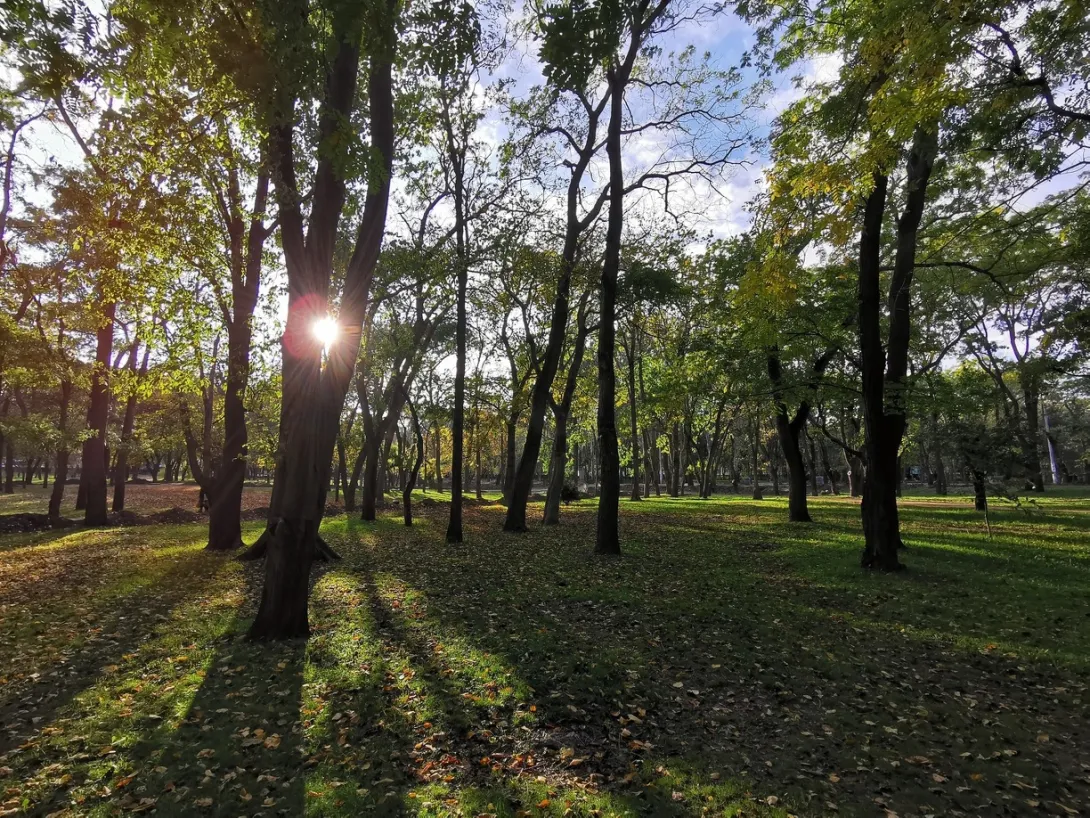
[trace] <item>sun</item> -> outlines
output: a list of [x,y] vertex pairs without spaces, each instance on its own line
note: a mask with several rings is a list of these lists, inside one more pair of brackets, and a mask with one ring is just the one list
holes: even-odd
[[326,351],[335,343],[339,335],[339,327],[335,319],[330,316],[326,316],[316,321],[312,327],[312,331],[317,340],[321,342]]

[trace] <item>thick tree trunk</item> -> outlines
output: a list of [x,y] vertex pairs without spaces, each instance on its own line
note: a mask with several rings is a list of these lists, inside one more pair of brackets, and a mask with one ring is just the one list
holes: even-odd
[[867,468],[863,483],[861,510],[865,542],[865,548],[861,560],[863,567],[894,571],[901,567],[898,556],[900,541],[896,496],[897,443],[891,446],[894,430],[885,413],[884,386],[885,357],[881,335],[880,270],[881,229],[889,178],[875,173],[874,187],[867,200],[860,243],[859,276],[859,298],[860,306],[859,329],[862,358],[863,397]]
[[245,312],[241,305],[237,305],[235,318],[228,335],[228,365],[224,396],[224,439],[220,462],[211,488],[207,550],[222,551],[233,550],[242,546],[241,523],[241,511],[248,447],[248,435],[244,397],[249,375],[249,363],[251,336],[249,316],[253,311]]
[[292,520],[284,518],[280,520],[273,535],[270,539],[266,554],[265,579],[259,612],[249,631],[249,639],[257,641],[297,638],[309,636],[308,604],[310,572],[317,546],[317,530],[321,520]]
[[[467,272],[464,259],[460,258],[458,264],[456,348],[456,366],[452,420],[451,483],[451,499],[446,539],[447,544],[461,543],[463,539],[463,512],[462,503],[465,466],[464,447],[465,389],[467,328],[466,303]],[[462,242],[462,233],[459,229],[459,246]],[[460,255],[465,254],[462,246]]]
[[1041,464],[1041,456],[1039,412],[1039,397],[1040,387],[1035,377],[1025,375],[1023,388],[1025,423],[1023,453],[1028,487],[1035,492],[1044,492],[1044,480]]
[[808,510],[806,491],[807,476],[800,443],[801,431],[810,407],[805,404],[806,414],[803,415],[801,407],[795,418],[788,420],[786,409],[781,403],[777,408],[775,419],[777,435],[788,471],[788,497],[789,521],[806,523],[813,522]]
[[87,420],[87,428],[90,433],[83,444],[82,473],[86,488],[85,526],[103,526],[107,524],[107,483],[106,438],[109,409],[109,370],[111,364],[116,306],[112,301],[102,305],[102,321],[96,333],[96,361],[92,377]]
[[880,287],[881,230],[888,184],[887,176],[875,173],[873,189],[867,200],[860,242],[859,277],[859,328],[867,467],[861,509],[866,544],[861,559],[863,567],[889,571],[901,568],[897,552],[901,545],[897,507],[897,490],[899,482],[899,451],[906,425],[905,383],[911,328],[911,292],[919,225],[922,217],[929,178],[938,147],[935,130],[917,129],[907,161],[905,204],[897,224],[896,252],[888,295],[889,337],[884,351],[882,341]]
[[543,518],[543,525],[557,525],[560,521],[560,508],[567,467],[567,413],[560,406],[554,410],[554,424],[555,428],[550,469],[550,480],[547,492]]
[[[378,44],[370,57],[368,95],[371,147],[382,160],[368,178],[368,188],[354,246],[345,275],[338,317],[345,335],[326,350],[326,365],[313,333],[314,322],[325,317],[337,229],[346,194],[345,180],[339,178],[335,156],[318,156],[308,230],[303,229],[292,142],[294,120],[280,121],[271,129],[280,176],[277,181],[281,241],[288,273],[288,319],[283,338],[282,434],[277,479],[284,487],[278,503],[269,513],[280,517],[275,536],[269,540],[262,600],[249,634],[251,639],[285,639],[309,635],[308,608],[310,568],[319,546],[318,530],[323,514],[331,461],[345,398],[358,357],[371,284],[384,234],[394,151],[392,60],[396,39],[393,29],[396,14],[391,6],[383,17],[391,28],[371,34]],[[360,65],[359,31],[333,31],[338,48],[327,77],[326,96],[319,110],[319,127],[324,142],[338,130],[352,109]],[[356,18],[342,15],[334,19],[340,22]]]

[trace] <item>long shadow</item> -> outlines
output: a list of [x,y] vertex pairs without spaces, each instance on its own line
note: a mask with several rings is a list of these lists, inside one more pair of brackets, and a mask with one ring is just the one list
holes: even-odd
[[[1087,687],[1063,668],[1026,664],[995,655],[976,654],[908,637],[891,628],[868,628],[808,607],[795,588],[768,581],[766,564],[699,531],[670,534],[649,517],[646,531],[631,531],[624,560],[603,563],[589,558],[589,514],[569,512],[564,526],[519,540],[495,537],[492,519],[467,514],[470,546],[443,549],[411,538],[368,552],[374,572],[388,572],[423,595],[436,620],[507,664],[535,690],[541,733],[529,738],[541,750],[554,727],[605,738],[610,750],[584,764],[601,786],[621,797],[629,797],[620,770],[634,767],[644,778],[649,758],[680,759],[702,777],[721,770],[754,781],[754,790],[778,792],[820,812],[823,799],[864,809],[875,801],[908,810],[930,803],[975,814],[1023,787],[1030,797],[1077,804],[1088,795],[1086,785],[1069,779],[1090,742],[1087,713],[1070,707]],[[695,805],[643,801],[650,814],[698,814]],[[390,633],[418,653],[424,646],[391,625]],[[978,757],[993,766],[977,772]]]
[[263,564],[249,562],[240,567],[244,577],[243,598],[229,626],[213,639],[211,655],[203,668],[200,683],[183,715],[168,723],[150,723],[131,753],[152,768],[134,799],[154,794],[158,815],[212,815],[227,816],[265,814],[302,815],[305,808],[305,758],[301,712],[306,659],[306,640],[254,645],[244,639],[260,598]]
[[[95,685],[105,675],[123,675],[137,666],[141,648],[158,637],[176,609],[191,595],[192,589],[206,583],[221,570],[223,561],[193,550],[171,560],[167,569],[146,577],[126,577],[126,564],[119,564],[115,583],[88,600],[68,592],[68,603],[49,613],[36,607],[28,608],[22,628],[13,621],[5,637],[9,666],[0,705],[0,754],[5,754],[31,740],[84,691]],[[28,657],[18,651],[30,644],[47,644],[52,651],[44,657]],[[142,564],[144,571],[159,567]]]

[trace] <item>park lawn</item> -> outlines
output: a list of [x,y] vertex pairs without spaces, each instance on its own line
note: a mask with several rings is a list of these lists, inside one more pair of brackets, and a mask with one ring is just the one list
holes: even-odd
[[906,572],[892,576],[860,573],[858,508],[849,499],[820,498],[812,503],[813,526],[787,524],[784,500],[654,500],[622,504],[623,557],[593,557],[594,504],[566,508],[562,526],[518,536],[501,533],[501,507],[468,507],[466,545],[443,545],[444,506],[424,506],[410,531],[390,512],[376,524],[331,517],[322,532],[345,559],[315,568],[309,642],[251,646],[242,639],[260,593],[261,567],[203,552],[200,525],[16,534],[0,537],[0,814],[67,815],[525,815],[1079,815],[1090,811],[1090,718],[1086,678],[1090,667],[1090,503],[1070,498],[992,512],[990,539],[982,517],[957,503],[905,500]]

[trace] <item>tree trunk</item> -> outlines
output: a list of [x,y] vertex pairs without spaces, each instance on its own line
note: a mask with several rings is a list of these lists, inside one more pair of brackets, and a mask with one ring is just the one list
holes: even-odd
[[1035,492],[1044,492],[1044,480],[1041,465],[1041,457],[1039,413],[1039,400],[1040,386],[1035,376],[1024,376],[1023,394],[1024,398],[1025,424],[1023,455],[1025,463],[1027,483],[1030,489]]
[[874,187],[867,200],[860,242],[859,279],[859,297],[860,307],[859,330],[862,359],[863,401],[865,428],[866,473],[864,477],[861,510],[865,542],[865,548],[861,560],[863,567],[894,571],[901,567],[898,556],[900,541],[896,496],[897,443],[893,444],[896,429],[885,414],[884,385],[885,355],[883,351],[879,296],[881,232],[888,182],[886,175],[875,174]]
[[371,522],[376,520],[379,483],[380,442],[377,434],[365,435],[364,445],[364,470],[361,501],[361,520]]
[[355,500],[366,456],[366,437],[361,442],[360,449],[354,461],[352,471],[344,487],[344,500],[345,512],[349,514],[355,511]]
[[61,382],[59,410],[59,430],[60,434],[59,443],[56,455],[56,467],[53,488],[50,496],[48,508],[48,515],[51,520],[59,520],[67,476],[69,456],[68,443],[68,418],[71,395],[73,390],[72,380],[66,377]]
[[343,435],[338,435],[336,453],[337,460],[334,481],[334,503],[340,500],[341,492],[345,491],[347,487],[347,457],[345,443]]
[[[451,499],[446,539],[447,544],[461,543],[463,539],[463,514],[462,503],[465,466],[464,449],[465,388],[467,328],[466,305],[467,270],[464,259],[459,258],[458,265],[456,345],[456,369],[454,389],[454,404],[452,417],[451,486]],[[464,255],[462,232],[464,225],[460,225],[458,236],[460,251],[459,256]]]
[[829,482],[830,490],[833,495],[839,495],[838,479],[836,471],[832,467],[828,453],[828,449],[823,438],[818,448],[823,470],[826,480]]
[[640,438],[636,400],[636,368],[635,359],[638,340],[636,326],[636,318],[633,316],[630,346],[627,351],[627,379],[629,407],[632,471],[632,487],[630,499],[638,502],[641,498],[640,485],[640,467],[641,461]]
[[[117,453],[117,460],[114,470],[114,490],[112,510],[118,513],[124,509],[125,502],[126,484],[128,476],[128,458],[135,418],[137,399],[136,386],[134,382],[131,386],[132,390],[126,400],[120,443]],[[142,362],[138,370],[137,355],[139,348],[138,338],[134,337],[129,353],[128,368],[132,379],[146,375],[151,345],[146,346]]]
[[87,427],[90,434],[83,443],[82,473],[86,488],[85,526],[103,526],[107,524],[107,483],[106,438],[109,410],[109,369],[111,364],[116,306],[112,301],[102,305],[102,322],[96,333],[96,361],[92,376],[87,421]]
[[902,568],[897,554],[901,544],[897,507],[898,455],[906,425],[905,384],[911,328],[911,290],[919,225],[922,217],[928,182],[937,150],[937,136],[935,130],[917,128],[908,158],[905,183],[906,191],[904,207],[897,224],[896,250],[888,297],[889,337],[884,351],[882,341],[880,287],[881,230],[889,177],[876,173],[872,192],[867,199],[860,241],[858,274],[859,326],[867,467],[861,509],[866,544],[860,561],[863,567],[889,571]]
[[935,486],[936,494],[940,496],[946,496],[948,492],[948,483],[944,460],[941,454],[936,451],[934,456],[936,467],[936,473]]
[[[385,17],[391,29],[372,34],[376,41],[390,44],[377,46],[370,58],[368,85],[371,149],[381,159],[369,181],[354,248],[346,271],[338,318],[348,333],[326,350],[326,365],[322,367],[322,349],[313,336],[313,323],[325,317],[338,223],[345,200],[345,181],[339,178],[334,157],[318,156],[308,229],[304,231],[292,148],[294,120],[276,122],[271,133],[280,172],[277,182],[281,243],[288,272],[288,319],[282,341],[283,362],[281,455],[278,459],[277,482],[284,484],[279,503],[269,512],[280,517],[275,536],[269,540],[262,598],[249,634],[251,639],[285,639],[309,635],[308,608],[310,568],[317,550],[332,457],[345,398],[358,357],[371,284],[384,233],[394,152],[393,86],[392,71],[395,14],[389,9]],[[324,142],[332,137],[352,108],[360,65],[359,33],[337,31],[333,30],[338,46],[327,76],[327,95],[319,110],[319,126]],[[354,18],[350,15],[335,18],[341,22]]]
[[503,492],[503,501],[505,505],[509,505],[514,487],[516,472],[516,438],[518,414],[512,414],[505,420],[505,458]]
[[812,496],[816,496],[820,493],[818,483],[816,452],[815,444],[811,435],[806,433],[808,458],[807,461],[809,482]]
[[409,475],[402,493],[404,526],[411,527],[413,523],[411,495],[416,484],[418,475],[425,458],[425,447],[423,434],[417,413],[406,389],[404,393],[406,403],[409,409],[416,443],[416,455]]
[[763,494],[760,485],[759,460],[759,453],[758,440],[759,428],[757,419],[754,417],[751,423],[751,470],[753,482],[752,500],[763,500]]
[[988,508],[986,485],[984,472],[973,470],[972,472],[974,492],[974,507],[976,511],[986,512]]
[[852,497],[861,497],[865,471],[865,467],[861,458],[854,456],[846,455],[849,495]]
[[788,471],[788,497],[789,521],[806,523],[813,522],[808,510],[806,491],[807,476],[800,443],[801,430],[810,409],[806,405],[806,416],[800,409],[793,419],[788,419],[785,406],[779,403],[775,417],[777,435]]
[[437,421],[435,424],[435,490],[439,492],[443,491],[443,430],[441,430]]
[[14,494],[15,450],[14,443],[10,435],[6,438],[5,449],[5,461],[4,494]]
[[1051,430],[1050,418],[1047,409],[1043,415],[1044,433],[1053,485],[1060,485],[1063,481],[1063,471],[1060,464],[1057,452],[1057,445]]
[[567,467],[567,412],[561,407],[557,407],[554,411],[554,419],[555,431],[553,440],[552,457],[550,468],[550,480],[547,492],[543,518],[543,525],[555,525],[560,523],[560,508]]
[[245,478],[248,447],[248,435],[244,397],[248,381],[251,332],[249,322],[237,317],[228,334],[228,365],[224,395],[224,439],[220,462],[211,486],[207,550],[224,551],[236,549],[242,545],[241,528],[241,509]]

